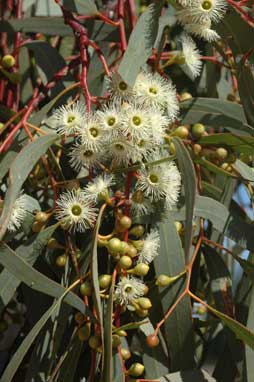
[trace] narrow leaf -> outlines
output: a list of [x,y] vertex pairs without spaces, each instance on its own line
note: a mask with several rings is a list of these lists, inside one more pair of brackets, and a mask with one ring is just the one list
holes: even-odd
[[2,213],[0,221],[0,240],[1,240],[6,231],[11,214],[14,203],[17,198],[23,184],[29,174],[39,159],[47,150],[58,138],[58,136],[54,134],[42,137],[37,139],[33,142],[27,145],[16,157],[10,169],[9,181],[10,179],[9,187],[5,196],[4,204]]
[[140,69],[146,62],[150,55],[151,55],[153,46],[157,35],[158,27],[158,22],[161,8],[160,1],[155,4],[150,5],[138,20],[137,24],[132,32],[129,40],[127,49],[125,53],[119,68],[119,74],[122,76],[123,80],[131,86],[133,86]]

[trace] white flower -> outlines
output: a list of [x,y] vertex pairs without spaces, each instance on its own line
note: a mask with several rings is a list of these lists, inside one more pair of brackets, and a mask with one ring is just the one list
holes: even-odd
[[141,155],[137,148],[132,144],[132,142],[127,141],[126,137],[122,137],[120,136],[116,138],[111,142],[110,141],[108,147],[107,145],[108,154],[110,155],[117,165],[123,165],[121,164],[128,165],[131,159],[133,163],[141,159]]
[[146,71],[142,71],[138,76],[135,84],[134,89],[135,94],[139,101],[149,107],[153,107],[163,109],[167,109],[169,116],[171,120],[175,119],[178,113],[179,109],[175,89],[171,81],[170,81],[156,73],[153,74]]
[[78,144],[76,144],[70,154],[69,153],[70,159],[70,164],[74,169],[78,171],[80,170],[82,166],[88,168],[96,164],[98,160],[102,157],[96,150],[88,149],[86,145]]
[[113,137],[117,135],[119,133],[119,129],[121,120],[121,109],[119,103],[115,102],[114,101],[111,105],[102,107],[102,110],[98,110],[96,113],[99,122],[107,132],[111,134]]
[[53,117],[55,120],[57,131],[60,134],[71,134],[77,132],[82,126],[84,122],[85,115],[86,113],[85,106],[79,102],[76,102],[75,104],[62,106],[53,112]]
[[111,76],[106,79],[107,83],[107,87],[108,91],[113,98],[117,101],[128,101],[133,95],[133,91],[131,87],[123,81],[122,77],[117,73],[116,72],[111,74]]
[[194,23],[186,24],[184,25],[184,29],[189,33],[201,38],[209,42],[215,41],[221,37],[217,34],[217,32],[212,29],[211,28],[211,22],[210,20],[206,20],[201,23]]
[[128,277],[122,277],[116,286],[115,293],[115,298],[118,303],[122,305],[127,305],[131,304],[132,301],[144,295],[145,287],[144,283],[140,280],[136,278],[131,276],[126,276]]
[[94,178],[92,182],[89,182],[84,191],[84,194],[86,198],[90,201],[95,203],[96,202],[101,199],[105,200],[105,199],[109,197],[109,189],[114,183],[114,179],[112,175],[104,174],[105,175],[96,176],[98,177]]
[[138,180],[136,184],[136,189],[144,192],[145,196],[149,197],[151,200],[156,202],[164,198],[167,208],[170,208],[177,202],[180,189],[181,179],[180,174],[177,168],[173,162],[167,162],[157,165],[147,167],[149,168],[144,168],[138,171]]
[[147,235],[143,241],[143,247],[139,254],[137,262],[139,263],[143,263],[147,264],[151,263],[154,259],[155,257],[159,255],[160,242],[160,238],[159,233],[158,231],[154,229]]
[[7,228],[10,232],[14,232],[19,229],[20,229],[28,211],[28,200],[26,196],[26,195],[21,194],[16,200],[14,204],[8,224]]
[[225,0],[191,0],[187,5],[177,12],[177,17],[178,21],[182,24],[191,24],[198,23],[209,20],[214,22],[218,22],[224,15],[227,7],[227,4]]
[[81,143],[88,149],[94,150],[97,151],[101,148],[103,143],[105,139],[105,131],[101,125],[95,115],[87,115],[86,118],[83,128],[79,130],[79,132],[81,139]]
[[96,217],[96,210],[88,201],[84,196],[82,190],[74,190],[70,191],[67,191],[60,196],[56,203],[57,203],[56,215],[58,220],[61,220],[63,226],[68,229],[74,231],[83,232],[94,225]]
[[195,43],[190,36],[184,33],[180,36],[180,40],[182,45],[182,52],[184,60],[183,69],[186,73],[187,74],[193,79],[199,75],[202,67],[202,62],[201,62],[199,50],[197,48]]
[[151,214],[153,213],[153,207],[150,201],[146,198],[145,197],[143,192],[139,190],[137,190],[132,194],[130,198],[131,202],[131,212],[132,216],[139,216]]
[[166,128],[168,127],[170,123],[169,119],[158,110],[155,109],[151,111],[149,115],[151,127],[151,132],[152,140],[158,144],[162,142],[163,138],[164,137]]
[[134,141],[148,138],[151,128],[149,114],[149,108],[139,105],[130,105],[123,111],[122,124],[122,130],[124,134],[131,137]]

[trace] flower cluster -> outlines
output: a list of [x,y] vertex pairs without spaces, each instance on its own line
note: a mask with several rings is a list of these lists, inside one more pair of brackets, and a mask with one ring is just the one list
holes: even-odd
[[210,42],[220,38],[216,31],[212,29],[212,23],[216,23],[220,21],[223,17],[226,11],[227,5],[226,0],[177,0],[181,7],[177,12],[177,19],[180,24],[184,26],[185,31],[195,36],[200,37]]
[[162,203],[166,209],[171,209],[178,199],[181,181],[179,172],[175,164],[170,159],[164,139],[178,113],[179,108],[176,91],[171,81],[147,70],[143,70],[139,74],[133,88],[129,87],[116,72],[107,81],[110,100],[95,111],[88,113],[80,102],[57,109],[53,116],[57,132],[62,135],[73,137],[74,143],[69,155],[70,165],[77,171],[85,168],[94,174],[93,179],[80,191],[68,191],[61,195],[57,203],[57,218],[61,220],[62,226],[70,230],[82,232],[94,224],[96,216],[96,204],[103,200],[109,203],[115,188],[125,194],[123,179],[115,174],[128,173],[128,167],[137,166],[137,170],[133,175],[129,192],[125,196],[131,206],[131,215],[138,215],[152,213],[158,202]]

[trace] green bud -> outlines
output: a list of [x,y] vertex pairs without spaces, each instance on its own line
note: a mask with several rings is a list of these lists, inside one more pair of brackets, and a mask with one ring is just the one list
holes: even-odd
[[152,306],[152,304],[150,299],[145,297],[141,297],[136,300],[136,301],[142,310],[143,309],[147,310],[150,309]]
[[118,254],[121,250],[121,240],[117,238],[111,238],[108,242],[107,247],[110,253],[114,254]]
[[186,139],[187,138],[189,134],[189,130],[184,126],[179,126],[179,128],[178,126],[176,130],[175,130],[173,135],[174,135],[182,139]]
[[199,138],[204,134],[205,130],[205,126],[203,124],[199,123],[192,125],[192,133],[195,138]]
[[129,233],[137,238],[139,238],[144,234],[145,230],[143,226],[141,225],[137,225],[133,227],[132,227],[130,231],[129,232]]
[[121,355],[124,361],[125,361],[131,358],[131,354],[129,350],[125,348],[121,348],[120,353],[121,351]]
[[80,292],[82,296],[91,296],[92,294],[92,286],[90,282],[90,281],[86,280],[88,281],[83,282],[80,287]]
[[135,377],[137,377],[141,376],[144,372],[145,368],[143,367],[145,366],[140,363],[133,363],[129,369],[128,371],[128,375]]
[[65,267],[66,263],[66,255],[61,255],[57,257],[56,260],[56,265],[59,267]]
[[91,331],[90,328],[90,324],[88,324],[84,326],[83,325],[80,329],[79,327],[77,334],[80,341],[87,341],[89,339]]
[[121,268],[125,269],[129,269],[132,265],[132,260],[129,256],[123,255],[124,256],[120,256],[122,257],[120,258],[118,263]]
[[121,340],[119,335],[115,334],[113,334],[112,337],[112,347],[115,348],[116,348],[121,344]]
[[3,55],[2,62],[2,66],[6,69],[12,68],[15,64],[15,58],[11,55],[5,55],[4,57]]
[[132,271],[133,271],[132,273],[136,274],[134,275],[142,276],[146,276],[149,271],[149,265],[148,265],[144,263],[140,263],[138,264],[134,267]]
[[111,284],[112,280],[112,276],[108,274],[104,274],[99,276],[99,285],[101,289],[107,289]]
[[98,350],[100,348],[101,344],[101,338],[98,336],[91,336],[89,339],[89,346],[94,350]]

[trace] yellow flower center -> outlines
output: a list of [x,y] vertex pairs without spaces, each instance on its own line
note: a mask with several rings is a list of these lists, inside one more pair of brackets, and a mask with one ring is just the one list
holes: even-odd
[[139,126],[141,123],[141,118],[138,116],[134,116],[132,119],[132,121],[135,126]]
[[129,294],[130,293],[131,293],[133,289],[132,286],[128,285],[126,285],[124,289],[125,292]]
[[156,95],[158,93],[156,88],[154,87],[150,87],[149,89],[149,93],[153,93],[151,94]]
[[124,149],[125,149],[123,145],[119,143],[115,144],[114,146],[117,151],[124,151]]
[[89,130],[91,135],[95,138],[96,137],[99,135],[99,132],[97,128],[95,127],[91,127]]
[[150,182],[154,184],[158,183],[159,179],[157,175],[155,174],[150,174],[149,177]]
[[119,89],[123,91],[125,91],[127,89],[127,85],[124,81],[120,81],[119,84]]
[[82,212],[82,208],[78,205],[74,205],[73,207],[72,205],[71,211],[74,216],[78,216],[81,215]]
[[114,117],[110,117],[109,119],[108,117],[107,123],[109,126],[113,126],[116,122],[116,118]]
[[88,151],[84,151],[83,154],[84,157],[92,157],[93,156],[93,152],[90,150],[86,150]]
[[69,115],[67,119],[68,124],[69,123],[72,123],[75,119],[76,117],[73,115]]
[[203,9],[203,10],[208,11],[212,8],[212,2],[208,0],[204,0],[201,5]]

